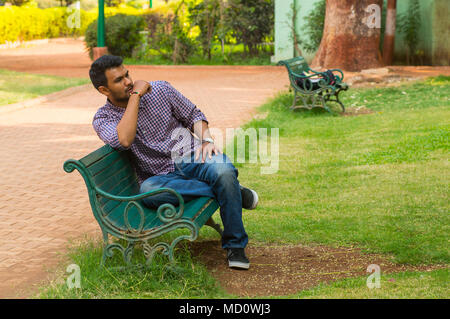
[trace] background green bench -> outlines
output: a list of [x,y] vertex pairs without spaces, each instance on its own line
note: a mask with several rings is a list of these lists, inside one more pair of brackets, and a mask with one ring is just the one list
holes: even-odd
[[[283,60],[278,62],[278,65],[284,65],[287,69],[291,86],[294,91],[294,100],[291,109],[296,109],[300,108],[311,109],[317,107],[326,109],[328,112],[333,113],[330,105],[327,105],[327,102],[335,102],[339,104],[343,112],[345,112],[345,108],[343,104],[339,99],[339,93],[348,89],[348,85],[343,82],[344,75],[342,71],[338,69],[333,69],[331,70],[335,76],[337,82],[333,85],[330,85],[323,79],[318,82],[319,87],[317,89],[313,89],[313,85],[311,78],[323,75],[323,72],[319,72],[311,69],[303,57],[299,56],[291,59]],[[305,84],[303,88],[296,83],[298,78],[304,79]],[[298,99],[302,99],[303,105],[297,106]],[[313,75],[305,76],[304,72],[313,73]]]
[[[207,197],[200,197],[194,200],[184,203],[182,196],[172,189],[162,188],[145,193],[139,195],[139,187],[136,174],[131,164],[128,151],[116,151],[107,144],[79,160],[70,159],[65,162],[63,167],[65,171],[69,173],[76,169],[80,172],[86,184],[92,211],[102,231],[104,244],[103,255],[101,265],[105,263],[107,257],[112,257],[114,249],[120,250],[127,265],[131,265],[131,260],[133,249],[136,243],[142,243],[147,265],[150,265],[155,252],[160,249],[173,262],[173,250],[177,243],[184,239],[194,241],[198,236],[200,228],[205,224],[212,227],[222,234],[221,227],[210,218],[219,207],[215,199]],[[163,192],[170,192],[178,198],[180,205],[163,204],[155,210],[148,208],[143,204],[142,199]],[[180,228],[189,229],[189,234],[176,237],[171,243],[161,242],[152,245],[149,240]],[[118,241],[110,242],[110,237],[125,240],[127,244],[123,246]]]

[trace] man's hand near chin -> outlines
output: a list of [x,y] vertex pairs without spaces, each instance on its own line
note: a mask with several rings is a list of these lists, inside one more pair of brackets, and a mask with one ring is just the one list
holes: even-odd
[[138,93],[141,98],[144,94],[152,92],[151,91],[151,86],[149,83],[149,82],[141,80],[136,80],[133,84],[128,90],[128,92],[131,96],[132,92],[138,92]]
[[[127,148],[130,147],[134,140],[136,135],[137,124],[140,99],[143,95],[151,91],[151,85],[146,81],[140,80],[136,80],[129,88],[127,91],[130,95],[130,97],[124,114],[117,126],[117,132],[119,141],[121,145]],[[137,94],[133,94],[133,92],[137,92]]]

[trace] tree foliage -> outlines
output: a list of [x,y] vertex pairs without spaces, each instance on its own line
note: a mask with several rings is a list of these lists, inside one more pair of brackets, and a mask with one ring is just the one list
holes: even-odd
[[228,6],[225,12],[225,21],[234,36],[236,37],[237,41],[243,43],[246,48],[247,46],[250,55],[256,55],[258,52],[258,45],[262,43],[272,32],[274,23],[274,15],[273,0],[228,0]]
[[105,0],[105,5],[109,7],[116,7],[126,2],[124,1],[126,0]]
[[191,23],[192,26],[198,26],[200,30],[200,33],[197,39],[201,44],[204,56],[207,56],[210,61],[211,59],[211,51],[214,38],[218,32],[218,28],[221,17],[221,0],[205,0],[198,3],[191,3],[189,6],[189,11]]
[[6,1],[8,2],[15,6],[20,6],[30,1],[31,0],[10,0]]
[[417,47],[419,42],[418,33],[421,26],[420,5],[419,0],[410,0],[407,12],[401,15],[397,20],[397,27],[401,33],[404,37],[408,48],[407,55],[407,63],[410,64],[411,60],[417,53]]
[[189,37],[188,32],[183,26],[183,22],[181,20],[182,16],[181,12],[188,9],[184,0],[183,0],[178,3],[173,12],[166,15],[152,14],[143,17],[147,22],[147,28],[149,32],[148,38],[148,42],[151,48],[158,51],[160,55],[176,64],[179,63],[186,63],[188,59],[195,51],[195,44],[193,39]]

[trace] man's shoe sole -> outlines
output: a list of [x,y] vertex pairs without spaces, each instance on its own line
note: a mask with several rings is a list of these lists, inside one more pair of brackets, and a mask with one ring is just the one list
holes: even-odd
[[252,191],[253,197],[253,201],[252,206],[248,207],[250,208],[242,207],[242,208],[250,210],[257,208],[255,207],[258,206],[258,195],[253,189],[247,188],[251,193]]
[[255,209],[257,207],[258,201],[258,196],[256,192],[251,189],[249,189],[252,193],[254,197],[254,200],[251,207],[247,209],[251,210]]
[[247,263],[236,261],[229,261],[229,267],[232,268],[245,269],[249,269],[250,265],[251,264]]

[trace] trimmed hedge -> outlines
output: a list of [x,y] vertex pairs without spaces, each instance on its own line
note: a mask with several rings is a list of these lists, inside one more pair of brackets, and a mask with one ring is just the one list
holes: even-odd
[[[80,9],[80,28],[69,28],[67,24],[67,19],[74,11],[69,11],[64,7],[59,7],[43,9],[30,7],[19,7],[15,6],[3,7],[0,7],[0,44],[4,44],[7,40],[11,42],[18,41],[23,41],[48,38],[72,36],[80,36],[84,35],[88,26],[97,18],[98,14],[97,9],[86,11]],[[114,8],[116,7],[105,7],[105,14],[106,17],[121,13],[133,15],[141,15],[147,12],[146,10],[139,10],[134,8],[126,7]]]
[[[121,14],[116,15],[105,18],[105,43],[108,48],[109,53],[124,57],[131,57],[134,46],[135,48],[140,42],[141,38],[139,32],[140,31],[144,30],[145,24],[145,19],[141,16]],[[88,27],[86,31],[85,38],[86,46],[89,50],[89,54],[92,60],[93,58],[93,48],[97,46],[97,20],[94,20]]]

